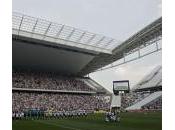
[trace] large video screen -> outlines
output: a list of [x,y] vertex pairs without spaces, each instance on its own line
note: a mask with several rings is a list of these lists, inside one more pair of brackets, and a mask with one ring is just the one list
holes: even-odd
[[129,80],[124,80],[120,81],[113,81],[113,90],[115,94],[115,92],[124,91],[129,91]]

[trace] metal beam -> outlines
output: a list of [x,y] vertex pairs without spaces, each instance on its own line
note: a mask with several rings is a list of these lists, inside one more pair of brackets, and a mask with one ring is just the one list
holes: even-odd
[[162,50],[162,48],[158,49],[155,50],[150,52],[143,55],[140,55],[137,57],[127,61],[124,59],[124,62],[117,64],[109,66],[111,67],[101,68],[98,70],[92,71],[94,72],[101,71],[109,69],[122,65],[136,60],[142,58],[146,56],[154,53]]
[[36,26],[38,22],[38,19],[37,19],[32,29],[32,33],[34,33]]
[[66,37],[66,40],[69,40],[71,36],[72,36],[76,29],[74,27],[70,34]]
[[55,37],[58,38],[64,27],[64,25],[62,25],[60,29],[56,35]]
[[101,43],[105,38],[105,36],[103,36],[95,45],[95,46]]
[[94,34],[89,40],[88,39],[86,43],[88,43],[88,44],[95,38],[96,34]]
[[43,40],[45,38],[47,33],[49,30],[52,23],[50,21],[50,23],[47,28],[43,35]]
[[86,33],[87,32],[83,32],[81,36],[75,41],[78,42],[83,38]]
[[19,27],[18,34],[18,36],[21,28],[21,26],[23,21],[24,15],[22,15],[22,17]]
[[112,38],[109,42],[108,41],[104,47],[106,47],[115,40],[113,39]]

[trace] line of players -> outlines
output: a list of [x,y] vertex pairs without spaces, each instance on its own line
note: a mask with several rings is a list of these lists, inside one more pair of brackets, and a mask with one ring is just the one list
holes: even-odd
[[12,112],[12,119],[15,120],[30,119],[47,119],[45,120],[50,119],[55,119],[68,118],[68,117],[72,118],[83,117],[87,117],[87,115],[91,112],[87,112],[84,110],[80,110],[82,111],[67,111],[51,112],[45,112],[42,114],[30,115],[29,113],[28,115],[23,112]]
[[117,113],[111,112],[107,112],[106,114],[105,121],[108,122],[120,122],[120,115]]
[[106,113],[105,117],[106,115],[105,120],[107,122],[120,122],[120,107],[115,107],[111,108],[111,111],[106,112]]

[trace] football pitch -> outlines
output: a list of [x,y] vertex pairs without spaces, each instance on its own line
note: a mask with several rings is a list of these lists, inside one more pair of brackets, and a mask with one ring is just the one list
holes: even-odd
[[105,115],[103,114],[98,114],[88,115],[88,117],[74,118],[55,119],[47,120],[17,120],[13,121],[12,126],[13,130],[161,130],[162,128],[162,116],[161,112],[153,112],[149,113],[121,113],[121,119],[120,123],[109,122],[105,122]]

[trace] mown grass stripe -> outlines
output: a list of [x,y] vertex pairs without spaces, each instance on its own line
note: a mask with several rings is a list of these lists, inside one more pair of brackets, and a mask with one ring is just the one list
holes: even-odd
[[43,123],[44,124],[56,126],[68,129],[75,130],[82,130],[82,129],[71,127],[62,125],[58,124],[60,125],[53,123],[42,121],[40,121],[36,120],[35,122]]

